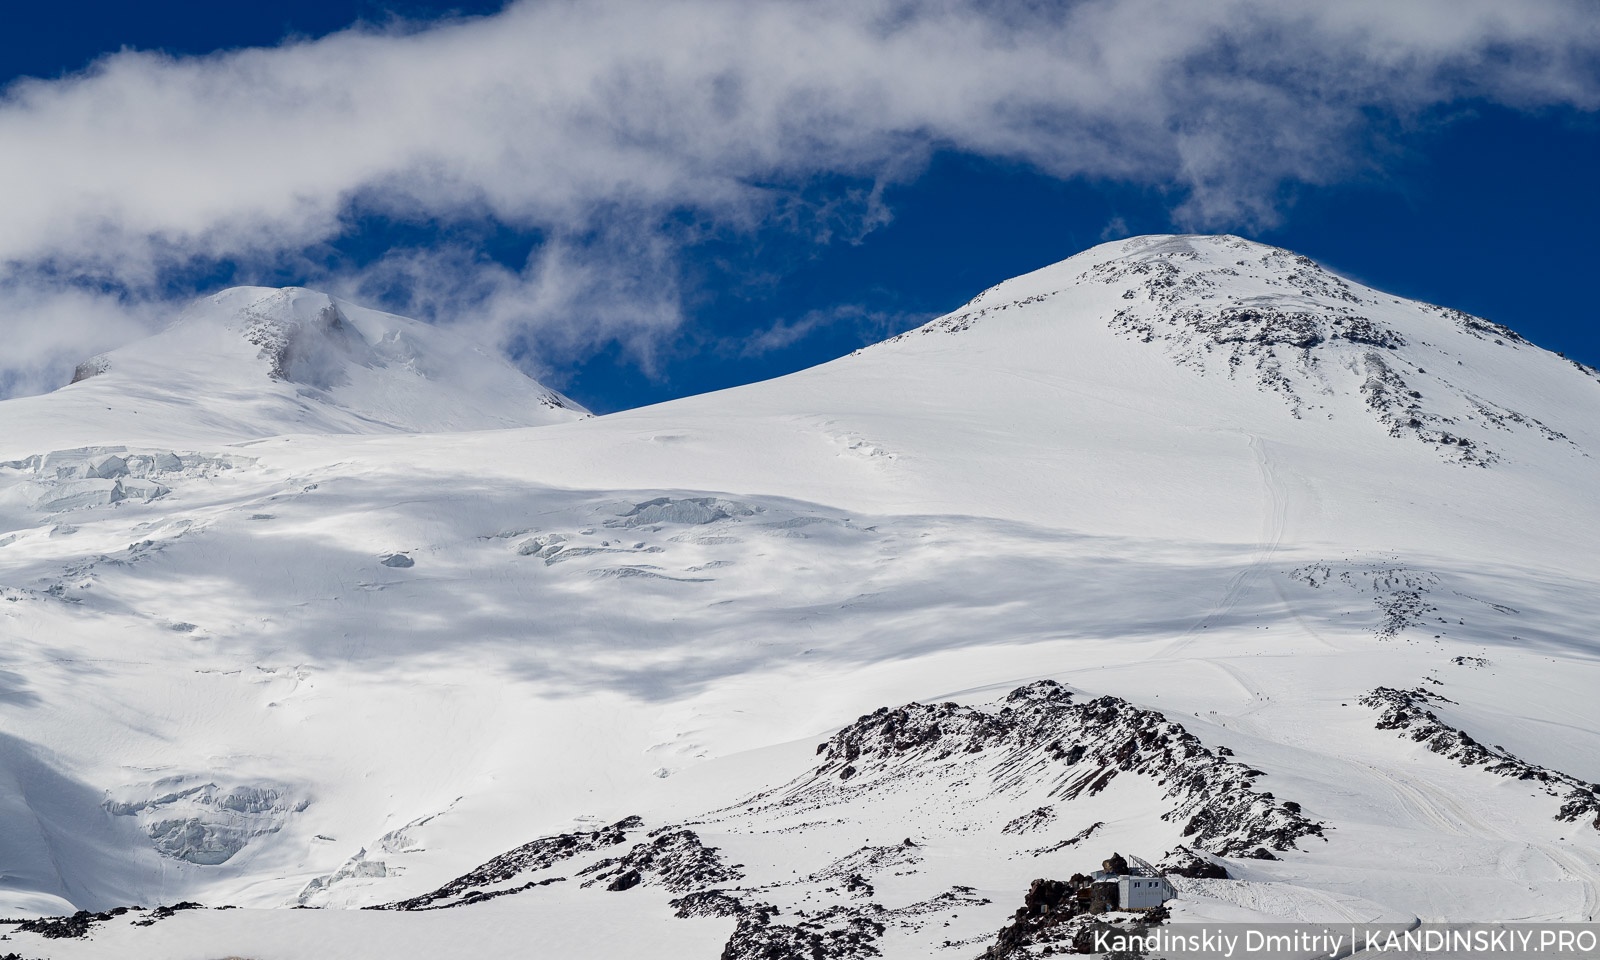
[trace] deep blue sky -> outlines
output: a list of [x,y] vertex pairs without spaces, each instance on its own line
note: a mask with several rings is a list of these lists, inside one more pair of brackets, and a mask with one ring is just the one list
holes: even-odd
[[[653,376],[611,351],[584,362],[566,387],[569,394],[602,412],[762,379],[833,358],[931,314],[950,310],[991,284],[1066,257],[1101,240],[1109,223],[1119,218],[1129,233],[1171,232],[1173,197],[1159,188],[1052,179],[1027,168],[959,155],[942,155],[922,177],[887,194],[892,221],[856,242],[815,243],[775,228],[700,245],[689,252],[690,322]],[[1593,225],[1600,220],[1600,124],[1595,116],[1567,110],[1528,114],[1468,103],[1452,105],[1452,121],[1425,123],[1394,141],[1400,155],[1362,182],[1297,190],[1279,227],[1252,236],[1301,252],[1375,287],[1459,308],[1507,324],[1543,346],[1600,365],[1600,313],[1593,292],[1600,247]],[[20,76],[59,77],[124,46],[190,54],[328,33],[356,21],[494,12],[501,3],[329,0],[266,3],[169,0],[143,3],[66,1],[10,9],[0,39],[0,83]],[[360,264],[392,245],[462,237],[461,225],[370,223],[327,254]],[[785,348],[752,357],[736,347],[748,332],[843,306],[845,315]],[[540,238],[492,226],[467,232],[484,253],[517,268]]]

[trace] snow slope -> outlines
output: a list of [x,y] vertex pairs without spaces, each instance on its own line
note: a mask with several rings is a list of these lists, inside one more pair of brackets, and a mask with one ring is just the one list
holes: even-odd
[[[508,431],[252,438],[172,417],[159,435],[102,433],[121,465],[63,426],[6,436],[11,463],[0,468],[0,806],[0,915],[196,900],[246,910],[183,912],[145,928],[117,916],[80,941],[13,933],[28,956],[186,956],[402,956],[466,938],[484,955],[509,955],[504,930],[591,956],[708,957],[816,936],[834,956],[976,957],[992,942],[1036,877],[1067,878],[1118,850],[1156,861],[1183,844],[1220,859],[1234,879],[1183,881],[1178,917],[1332,920],[1593,919],[1600,910],[1598,659],[1600,376],[1484,320],[1371,291],[1287,252],[1229,237],[1147,237],[1107,244],[997,287],[928,326],[791,377],[604,417]],[[25,422],[36,407],[5,401],[0,421]],[[437,909],[282,911],[401,903]],[[113,382],[112,370],[52,396]]]
[[577,419],[587,413],[570,400],[532,380],[489,351],[438,327],[360,307],[308,289],[236,287],[197,301],[161,333],[80,363],[71,384],[50,394],[7,401],[0,411],[0,457],[24,456],[48,449],[130,442],[146,445],[214,444],[294,433],[407,433],[531,426]]

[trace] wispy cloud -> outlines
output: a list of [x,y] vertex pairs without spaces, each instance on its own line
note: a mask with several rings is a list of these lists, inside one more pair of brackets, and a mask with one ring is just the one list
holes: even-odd
[[795,319],[779,318],[766,327],[725,343],[725,350],[746,358],[761,357],[790,347],[821,331],[846,324],[865,339],[879,339],[892,333],[925,323],[933,317],[927,314],[874,310],[855,304],[844,304],[825,310],[809,311]]
[[[618,339],[642,359],[683,317],[676,257],[684,220],[736,231],[787,223],[823,238],[856,235],[885,219],[881,187],[915,178],[933,151],[954,150],[1026,163],[1054,177],[1091,176],[1174,187],[1176,221],[1196,228],[1267,225],[1280,216],[1287,187],[1332,182],[1371,170],[1384,138],[1439,106],[1472,98],[1523,107],[1600,105],[1600,20],[1584,0],[1440,0],[1325,2],[1306,0],[1108,0],[1042,5],[1015,0],[529,0],[492,17],[424,26],[355,29],[316,40],[192,59],[123,51],[75,77],[12,84],[0,102],[0,261],[14,290],[45,276],[86,278],[139,300],[163,296],[172,270],[198,259],[270,264],[351,231],[351,205],[389,215],[452,219],[484,217],[555,238],[519,271],[454,251],[400,252],[373,268],[323,278],[337,288],[398,291],[439,316],[477,311],[483,331],[504,343],[523,337],[577,351]],[[862,195],[796,203],[807,184],[832,176],[878,186]],[[8,329],[42,315],[22,311],[5,321]]]
[[38,394],[59,387],[76,365],[153,328],[160,308],[150,302],[133,300],[104,292],[82,289],[32,277],[28,282],[0,281],[0,397]]

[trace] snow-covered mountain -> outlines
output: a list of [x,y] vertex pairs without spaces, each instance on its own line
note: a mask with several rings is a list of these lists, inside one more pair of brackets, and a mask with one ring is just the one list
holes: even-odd
[[236,287],[197,301],[160,333],[78,364],[71,384],[47,395],[8,401],[0,411],[0,456],[26,455],[43,449],[106,443],[213,444],[299,433],[415,433],[540,425],[577,419],[587,413],[564,396],[537,383],[488,350],[438,327],[365,308],[303,288]]
[[[195,901],[248,909],[126,913],[91,923],[88,941],[12,933],[27,956],[351,956],[520,955],[531,938],[555,957],[1019,957],[1074,928],[1034,879],[1068,880],[1118,851],[1172,867],[1178,920],[1593,919],[1600,910],[1600,650],[1591,628],[1600,612],[1600,375],[1479,318],[1379,293],[1282,250],[1229,237],[1146,237],[1107,244],[997,287],[920,329],[791,377],[619,414],[522,429],[416,435],[358,431],[352,422],[262,429],[346,432],[244,442],[173,406],[160,434],[97,432],[95,452],[68,425],[9,435],[0,476],[0,818],[0,915]],[[327,358],[361,350],[331,332],[317,351],[249,343],[239,362],[278,365],[260,376],[262,407],[341,398]],[[43,399],[0,402],[0,423],[26,422],[36,403],[117,382],[117,354],[106,372]],[[235,424],[257,408],[241,394]]]

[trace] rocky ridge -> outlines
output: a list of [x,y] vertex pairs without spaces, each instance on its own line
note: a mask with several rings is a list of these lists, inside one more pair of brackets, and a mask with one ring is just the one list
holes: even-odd
[[1182,824],[1182,834],[1196,847],[1218,855],[1269,858],[1308,837],[1321,837],[1325,828],[1253,784],[1262,773],[1210,750],[1178,723],[1114,697],[1104,696],[1078,702],[1075,693],[1048,679],[1016,689],[994,711],[946,704],[912,704],[867,715],[818,746],[819,764],[813,772],[755,801],[755,806],[833,805],[935,768],[945,775],[983,773],[998,793],[1045,786],[1052,798],[1066,801],[1100,792],[1116,777],[1127,773],[1152,779],[1173,805],[1162,818]]
[[643,821],[638,816],[631,816],[605,827],[586,832],[572,832],[537,839],[498,856],[469,872],[432,891],[403,900],[368,908],[386,910],[425,910],[459,906],[523,891],[550,882],[550,878],[539,878],[519,884],[514,882],[528,875],[539,873],[567,860],[625,843],[628,832],[641,828]]
[[1376,727],[1381,730],[1390,730],[1426,747],[1429,751],[1454,760],[1465,767],[1482,767],[1488,772],[1534,784],[1545,793],[1562,801],[1554,819],[1565,822],[1587,821],[1595,830],[1600,830],[1600,784],[1588,782],[1568,774],[1522,760],[1501,747],[1483,744],[1464,731],[1441,720],[1432,708],[1453,702],[1439,693],[1419,688],[1408,690],[1380,687],[1361,698],[1361,703],[1380,712]]
[[[685,823],[661,825],[644,834],[644,820],[631,816],[605,827],[542,838],[507,852],[432,892],[370,909],[433,910],[466,905],[570,880],[598,892],[624,894],[638,887],[659,887],[670,893],[677,917],[728,917],[736,921],[722,960],[772,960],[792,957],[849,960],[878,956],[880,942],[893,930],[919,931],[967,906],[990,902],[963,885],[901,907],[879,902],[878,879],[920,874],[925,854],[916,840],[862,845],[793,878],[751,883],[747,870],[702,841],[697,829],[720,827],[736,834],[810,829],[824,820],[775,828],[778,822],[894,791],[903,779],[929,777],[987,781],[986,793],[1044,789],[1053,802],[1016,817],[1000,830],[1003,835],[1037,834],[1053,827],[1064,803],[1100,793],[1118,776],[1146,777],[1160,787],[1188,845],[1169,852],[1162,865],[1184,876],[1227,876],[1214,856],[1274,859],[1308,838],[1322,837],[1327,827],[1254,785],[1263,773],[1236,761],[1226,749],[1211,750],[1173,720],[1114,697],[1086,698],[1048,679],[1019,688],[995,705],[981,707],[911,704],[866,715],[820,745],[814,769],[787,784]],[[1028,907],[998,943],[1003,957],[1024,941],[1069,946],[1090,928],[1074,918],[1080,912]],[[1080,845],[1105,825],[1097,822],[1033,856]],[[1033,901],[1050,892],[1035,883]]]

